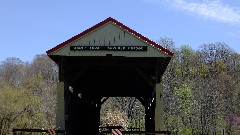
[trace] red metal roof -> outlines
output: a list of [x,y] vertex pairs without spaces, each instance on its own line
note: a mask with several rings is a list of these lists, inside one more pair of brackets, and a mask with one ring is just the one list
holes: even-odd
[[111,22],[118,26],[124,30],[127,31],[132,34],[136,36],[150,44],[163,52],[169,55],[169,56],[173,56],[174,53],[165,48],[153,41],[144,36],[130,28],[118,21],[113,18],[110,17],[101,22],[86,30],[78,34],[62,43],[49,50],[46,52],[48,55],[61,48],[65,46],[79,38],[85,35],[102,26],[110,22]]

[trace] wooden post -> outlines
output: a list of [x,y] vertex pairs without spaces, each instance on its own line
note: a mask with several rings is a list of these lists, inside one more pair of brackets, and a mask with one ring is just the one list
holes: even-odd
[[162,83],[158,83],[157,85],[156,83],[156,99],[155,114],[155,131],[162,131],[166,130],[164,128],[164,113],[163,108],[164,110],[163,105],[163,87]]
[[60,130],[65,130],[65,119],[64,114],[65,116],[64,103],[64,82],[58,82],[57,87],[57,102],[56,117],[56,128]]

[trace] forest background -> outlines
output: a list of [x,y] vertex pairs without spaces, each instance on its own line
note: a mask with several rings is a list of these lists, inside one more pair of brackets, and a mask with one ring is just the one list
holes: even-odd
[[[159,39],[157,42],[174,52],[174,56],[169,64],[163,77],[164,93],[164,122],[166,130],[172,131],[175,134],[219,134],[221,129],[225,128],[228,134],[240,134],[240,55],[230,48],[227,44],[222,42],[205,44],[201,45],[197,50],[193,50],[190,46],[186,45],[176,48],[174,41],[170,38],[165,37]],[[58,68],[56,64],[44,54],[34,56],[36,57],[30,62],[23,62],[18,58],[10,57],[0,63],[0,135],[4,135],[11,134],[12,128],[38,128],[42,129],[55,128],[56,106],[56,84],[58,81]],[[123,125],[125,128],[130,127],[136,127],[144,129],[144,108],[136,98],[125,97],[125,98],[118,97],[116,98],[109,98],[103,105],[101,111],[101,126],[110,125]]]

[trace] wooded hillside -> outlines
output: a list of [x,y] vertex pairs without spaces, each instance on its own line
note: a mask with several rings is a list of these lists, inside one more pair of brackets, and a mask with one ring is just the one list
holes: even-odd
[[[163,77],[164,93],[164,100],[165,124],[166,130],[170,130],[177,134],[211,134],[215,131],[219,132],[221,128],[225,128],[229,134],[240,134],[240,55],[232,50],[226,43],[213,43],[201,45],[198,50],[193,50],[189,45],[183,45],[179,48],[175,48],[173,39],[165,38],[161,38],[158,42],[162,45],[172,50],[175,54],[166,71]],[[58,81],[58,66],[45,55],[36,55],[32,62],[24,62],[17,58],[10,57],[0,63],[0,135],[10,134],[13,127],[16,128],[43,128],[47,129],[55,126],[56,89],[56,84]],[[135,98],[116,98],[114,99],[108,99],[108,103],[103,106],[101,119],[103,125],[107,122],[111,123],[114,118],[110,118],[112,113],[122,117],[122,124],[127,127],[136,125],[143,126],[144,109]]]

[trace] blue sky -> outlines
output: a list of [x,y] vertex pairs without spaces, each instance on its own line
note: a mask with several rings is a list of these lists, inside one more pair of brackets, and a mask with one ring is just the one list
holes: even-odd
[[168,37],[173,39],[178,47],[182,45],[190,45],[194,50],[198,49],[200,45],[208,43],[224,42],[228,44],[231,48],[240,53],[240,0],[100,0],[81,0],[30,0],[0,0],[0,61],[4,61],[8,57],[17,57],[24,61],[31,61],[36,54],[43,54],[49,49],[70,38],[75,35],[109,17],[113,17],[124,24],[152,40],[156,41],[161,37]]

